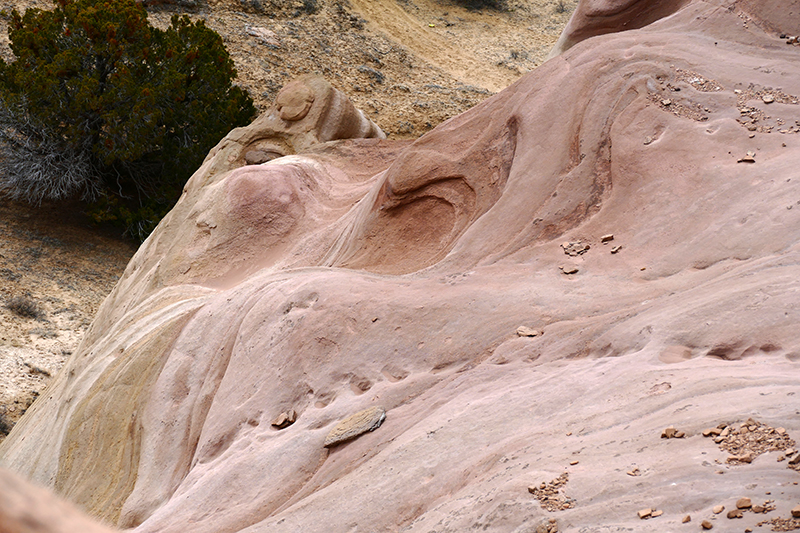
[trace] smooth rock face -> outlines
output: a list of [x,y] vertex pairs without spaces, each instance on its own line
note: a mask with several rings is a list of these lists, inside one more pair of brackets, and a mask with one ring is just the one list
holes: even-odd
[[[751,484],[771,493],[777,513],[786,516],[798,500],[797,471],[773,455],[719,448],[737,439],[746,442],[740,424],[751,418],[796,440],[800,429],[795,413],[800,354],[800,179],[796,172],[800,155],[800,60],[778,35],[796,26],[796,1],[599,2],[581,2],[570,35],[581,36],[581,14],[653,4],[649,23],[629,32],[624,22],[574,45],[498,95],[410,144],[374,138],[317,144],[371,128],[342,104],[341,120],[316,120],[323,93],[316,91],[306,117],[292,122],[276,111],[225,138],[190,180],[180,201],[138,252],[69,363],[0,447],[0,463],[50,488],[107,522],[144,532],[288,532],[534,530],[556,517],[559,530],[673,531],[689,512],[704,527],[724,523],[710,508],[720,502],[736,502]],[[326,450],[325,439],[340,420],[380,404],[388,414],[381,428]],[[247,166],[246,154],[278,143],[297,154]],[[624,251],[612,255],[600,242],[611,230]],[[271,423],[292,408],[297,422],[280,430]],[[566,256],[561,243],[592,243],[583,253]],[[520,324],[534,325],[548,334],[533,337],[516,334]],[[659,439],[665,427],[679,428],[686,438]],[[664,510],[657,519],[639,520],[638,509]],[[757,514],[746,512],[737,527],[754,527]],[[289,97],[290,119],[305,99]],[[748,164],[736,163],[748,151],[756,154]],[[746,424],[748,438],[762,426]]]

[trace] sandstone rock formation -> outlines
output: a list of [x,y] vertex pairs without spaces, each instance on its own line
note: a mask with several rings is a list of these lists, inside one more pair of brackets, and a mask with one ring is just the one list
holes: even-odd
[[[261,125],[231,132],[190,180],[179,203],[141,248],[100,311],[81,348],[0,447],[0,463],[55,490],[101,520],[143,532],[441,531],[527,531],[542,527],[573,531],[674,530],[688,514],[713,526],[713,505],[770,492],[775,512],[786,517],[799,498],[798,473],[768,450],[748,463],[726,461],[727,453],[700,435],[704,429],[754,419],[798,439],[800,424],[795,416],[800,354],[800,175],[800,65],[797,48],[779,37],[798,25],[797,1],[620,2],[591,0],[576,10],[569,49],[501,93],[409,145],[373,138],[316,145],[261,165],[245,165]],[[376,405],[387,409],[379,429],[327,450],[324,439],[340,420]],[[650,14],[640,29],[626,31],[625,16],[605,33],[581,29],[591,13],[619,13]],[[300,115],[309,102],[301,90],[280,106],[289,118]],[[563,479],[546,497],[562,503],[549,509],[529,489]],[[270,422],[293,409],[294,424],[279,430]],[[588,244],[583,254],[566,255],[562,243]],[[666,426],[680,428],[685,438],[660,439]],[[747,512],[735,527],[755,526],[755,514]],[[545,334],[518,336],[519,324]],[[602,243],[612,233],[616,253]],[[643,521],[636,513],[656,509]],[[737,162],[751,151],[753,162]]]

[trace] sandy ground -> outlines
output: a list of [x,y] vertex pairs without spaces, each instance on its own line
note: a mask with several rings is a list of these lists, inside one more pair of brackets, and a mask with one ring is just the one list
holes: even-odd
[[[135,248],[132,244],[92,227],[78,216],[64,216],[69,210],[64,207],[48,206],[38,209],[5,201],[0,206],[0,324],[0,421],[7,426],[16,422],[77,347],[100,304],[113,287]],[[19,302],[38,316],[20,316],[13,302]],[[1,439],[6,431],[0,431]]]

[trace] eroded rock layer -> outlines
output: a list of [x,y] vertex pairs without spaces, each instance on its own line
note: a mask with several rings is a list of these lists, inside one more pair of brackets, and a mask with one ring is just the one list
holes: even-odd
[[[772,500],[761,507],[785,518],[797,501],[800,476],[785,453],[764,440],[746,463],[701,435],[708,427],[780,427],[789,438],[800,438],[797,416],[800,302],[800,47],[787,43],[800,15],[795,0],[743,1],[615,2],[583,1],[568,29],[566,51],[493,98],[408,145],[375,138],[314,145],[263,164],[247,164],[248,139],[259,139],[258,124],[228,135],[189,181],[184,196],[135,256],[74,358],[1,446],[2,464],[52,488],[102,520],[141,532],[411,531],[553,531],[671,530],[685,520],[726,520],[711,507],[745,497]],[[325,448],[326,439],[342,420],[371,408],[386,415],[359,428],[356,438]],[[308,103],[302,94],[285,103],[289,117]],[[738,528],[765,518],[744,512]],[[644,12],[649,19],[624,32]]]

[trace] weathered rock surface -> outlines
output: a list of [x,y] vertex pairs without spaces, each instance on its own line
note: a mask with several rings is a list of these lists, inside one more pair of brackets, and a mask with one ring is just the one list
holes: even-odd
[[[797,474],[769,451],[748,453],[749,461],[725,461],[764,427],[784,429],[788,440],[800,432],[795,410],[800,356],[800,217],[799,136],[785,127],[800,119],[800,61],[779,34],[798,26],[797,1],[583,1],[571,24],[569,49],[493,98],[408,145],[373,139],[304,145],[302,132],[284,137],[297,154],[248,167],[246,153],[267,150],[263,122],[230,133],[187,184],[183,198],[139,251],[101,310],[80,349],[0,447],[0,463],[49,487],[105,521],[139,532],[282,532],[534,530],[553,515],[526,487],[569,478],[568,495],[552,494],[559,530],[673,530],[689,512],[705,528],[717,502],[735,502],[750,485],[772,495],[776,513],[786,517],[798,499]],[[378,404],[388,413],[381,429],[326,450],[324,440],[339,420]],[[625,253],[610,254],[600,244],[566,259],[561,242],[598,243],[612,228]],[[301,92],[283,103],[270,124],[300,115],[309,101]],[[270,422],[291,406],[297,422],[279,431]],[[594,12],[612,17],[604,36],[589,27]],[[519,337],[519,324],[536,324],[547,336]],[[685,432],[684,439],[659,439],[666,423]],[[560,261],[580,263],[579,275],[563,275]],[[664,510],[657,520],[639,520],[638,509]],[[613,19],[633,5],[648,16]],[[747,511],[736,527],[754,527],[757,514]],[[707,440],[699,434],[723,421],[723,430]],[[748,150],[757,154],[749,165],[736,162]],[[641,465],[643,476],[626,476],[632,464]],[[312,119],[317,95],[306,116],[293,124]],[[762,102],[767,87],[776,100]]]

